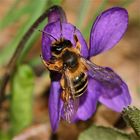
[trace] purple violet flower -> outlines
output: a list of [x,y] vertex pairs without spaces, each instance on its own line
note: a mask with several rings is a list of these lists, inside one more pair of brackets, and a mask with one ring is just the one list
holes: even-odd
[[[82,35],[78,29],[73,25],[67,22],[64,11],[60,7],[54,6],[50,11],[48,18],[48,23],[45,27],[43,31],[42,44],[42,55],[43,61],[47,63],[52,59],[52,55],[51,46],[56,40],[60,40],[61,37],[66,39],[70,41],[75,49],[76,45],[74,38],[75,34],[81,46],[80,55],[84,60],[88,59],[87,62],[91,68],[88,72],[88,83],[86,92],[81,96],[79,98],[79,105],[74,116],[74,120],[87,120],[92,116],[96,109],[96,105],[98,101],[115,111],[120,112],[131,103],[131,98],[126,83],[111,69],[107,67],[103,67],[95,65],[96,64],[89,62],[89,58],[96,55],[108,50],[115,46],[122,37],[126,30],[128,25],[128,15],[127,11],[123,8],[118,7],[114,7],[105,11],[98,16],[95,21],[91,29],[90,36],[90,43],[88,48],[86,43]],[[64,103],[61,97],[62,89],[60,82],[62,75],[57,72],[51,71],[51,84],[49,100],[49,112],[51,125],[54,132],[58,127],[59,122],[61,118],[65,119],[64,114],[64,106],[63,108]]]

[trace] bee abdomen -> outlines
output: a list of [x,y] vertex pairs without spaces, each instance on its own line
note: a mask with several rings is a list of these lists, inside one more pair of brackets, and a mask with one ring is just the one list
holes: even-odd
[[73,82],[74,84],[75,93],[74,96],[77,97],[81,96],[85,91],[86,91],[88,82],[87,77],[88,76],[84,73],[82,73],[78,76],[77,76]]

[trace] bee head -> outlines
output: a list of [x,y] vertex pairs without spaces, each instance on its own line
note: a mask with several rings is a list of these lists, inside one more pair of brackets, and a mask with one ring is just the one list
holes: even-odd
[[55,54],[56,55],[60,55],[62,53],[63,49],[68,48],[66,47],[71,47],[72,45],[72,44],[69,40],[63,39],[59,40],[61,41],[56,41],[51,47],[51,52]]

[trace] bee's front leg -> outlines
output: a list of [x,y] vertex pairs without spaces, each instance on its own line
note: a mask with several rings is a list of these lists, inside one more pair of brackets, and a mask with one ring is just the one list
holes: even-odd
[[55,71],[61,72],[62,68],[60,64],[59,66],[59,63],[55,62],[57,63],[51,63],[46,61],[42,59],[43,64],[50,70]]
[[74,34],[74,39],[76,43],[76,48],[80,54],[81,49],[81,45],[76,34]]
[[56,71],[61,72],[62,68],[62,65],[60,61],[50,61],[52,60],[48,61],[45,61],[42,56],[41,54],[40,56],[41,58],[43,63],[47,69],[54,71]]
[[63,75],[60,81],[61,86],[63,91],[62,91],[61,95],[61,99],[65,102],[67,102],[69,98],[69,95],[67,91],[66,92],[67,88],[65,86]]

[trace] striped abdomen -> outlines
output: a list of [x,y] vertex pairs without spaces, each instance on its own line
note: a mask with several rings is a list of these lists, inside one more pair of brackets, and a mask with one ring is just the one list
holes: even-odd
[[74,96],[77,97],[81,96],[87,89],[87,86],[88,82],[86,73],[81,73],[73,79],[73,83],[74,89],[75,91]]

